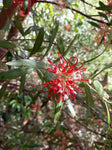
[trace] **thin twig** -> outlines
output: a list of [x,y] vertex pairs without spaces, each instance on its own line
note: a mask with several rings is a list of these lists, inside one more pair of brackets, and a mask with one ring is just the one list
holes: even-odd
[[[82,12],[74,8],[68,7],[70,6],[65,6],[64,8],[74,11],[78,13],[91,20],[101,23],[109,25],[109,23],[98,19],[93,18],[89,15],[85,14]],[[50,1],[46,1],[36,0],[36,2],[45,3],[47,3],[59,6],[59,3]]]
[[89,3],[84,0],[81,0],[82,2],[92,7],[96,7],[95,8],[97,7]]

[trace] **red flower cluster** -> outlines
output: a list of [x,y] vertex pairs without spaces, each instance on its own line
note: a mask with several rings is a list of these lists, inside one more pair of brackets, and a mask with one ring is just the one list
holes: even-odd
[[[48,60],[50,64],[55,68],[51,69],[53,68],[48,68],[48,72],[49,71],[53,73],[58,77],[50,81],[45,83],[42,90],[44,93],[48,92],[48,96],[50,99],[53,95],[56,102],[58,102],[62,99],[63,102],[67,100],[68,96],[74,100],[75,98],[75,93],[74,89],[76,89],[78,92],[83,93],[83,90],[78,86],[77,85],[74,81],[88,81],[87,79],[83,79],[82,72],[83,72],[87,69],[85,68],[81,68],[83,67],[83,63],[78,62],[78,58],[74,56],[69,59],[67,64],[67,62],[66,62],[60,53],[58,53],[59,58],[60,60],[60,64],[57,65],[59,66],[55,66],[50,60]],[[71,60],[74,59],[75,63],[71,65]],[[57,100],[58,95],[59,97]],[[48,90],[45,89],[48,88]]]

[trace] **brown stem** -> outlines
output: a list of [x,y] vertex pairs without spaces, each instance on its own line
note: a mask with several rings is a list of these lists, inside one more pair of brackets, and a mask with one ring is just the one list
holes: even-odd
[[[102,23],[109,25],[109,23],[101,20],[97,19],[94,18],[89,15],[85,14],[82,12],[76,9],[72,8],[68,6],[66,6],[63,8],[69,9],[78,13],[89,19],[97,22]],[[50,1],[46,1],[36,0],[36,2],[47,3],[48,3],[59,6],[59,3]]]
[[84,0],[81,0],[82,2],[92,7],[97,7],[89,3]]

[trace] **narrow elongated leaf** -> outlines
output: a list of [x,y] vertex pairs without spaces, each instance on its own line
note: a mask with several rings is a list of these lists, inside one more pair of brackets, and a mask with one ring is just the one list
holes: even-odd
[[19,90],[20,95],[22,91],[23,91],[26,79],[26,74],[25,74],[21,76],[21,82]]
[[9,82],[6,82],[2,87],[0,90],[0,100],[4,94],[4,93],[6,90],[7,86]]
[[57,77],[56,75],[46,70],[46,72],[44,74],[44,80],[47,81],[54,79]]
[[107,84],[108,80],[108,72],[106,72],[104,78],[102,82],[102,85],[105,86]]
[[24,0],[23,5],[25,10],[28,6],[28,1],[30,0]]
[[112,6],[108,6],[103,3],[104,2],[99,1],[99,5],[101,6],[97,7],[96,8],[96,9],[106,11],[111,11],[112,10]]
[[13,61],[6,63],[7,65],[12,66],[22,66],[31,67],[35,69],[46,69],[46,65],[44,63],[31,60],[27,59],[19,59],[21,60]]
[[79,34],[78,34],[76,35],[75,35],[74,39],[73,39],[68,47],[64,53],[63,57],[64,56],[68,54],[67,53],[71,50],[71,48],[75,41],[79,36]]
[[89,23],[93,26],[99,28],[100,27],[98,23],[90,21],[87,22]]
[[108,18],[105,13],[99,12],[98,12],[100,16],[104,18],[108,21]]
[[44,39],[44,28],[41,28],[39,31],[38,35],[36,39],[35,43],[30,55],[31,56],[37,52],[41,51],[40,50],[40,48]]
[[56,103],[56,107],[55,111],[54,122],[56,124],[58,122],[61,112],[63,104],[62,100],[61,99],[59,103]]
[[108,127],[110,127],[110,120],[111,122],[110,118],[109,107],[107,103],[105,101],[105,104],[107,112],[107,116],[108,118],[107,119],[108,123]]
[[8,9],[9,7],[10,9],[11,4],[12,6],[13,0],[3,0],[3,6]]
[[[76,35],[75,35],[74,39],[73,39],[68,47],[63,53],[59,50],[64,58],[65,54],[66,56],[67,54],[71,49],[72,46],[75,41],[79,36],[78,34]],[[54,61],[55,63],[60,60],[59,59],[59,58]]]
[[87,106],[95,107],[94,106],[94,101],[93,97],[91,93],[91,91],[88,85],[86,83],[85,86],[86,100]]
[[17,17],[15,18],[16,24],[16,25],[19,31],[22,35],[23,36],[25,36],[24,30],[22,25],[18,18]]
[[26,35],[30,33],[32,31],[36,31],[34,30],[38,31],[42,28],[38,26],[34,27],[35,26],[30,26],[29,28],[24,31],[25,36]]
[[13,57],[12,53],[9,51],[7,53],[7,62],[11,61]]
[[42,82],[44,81],[44,79],[42,73],[40,70],[41,69],[37,69],[38,78],[39,76]]
[[29,28],[25,30],[24,34],[26,35],[30,33],[32,30],[33,32],[33,26],[30,26]]
[[104,92],[102,84],[97,80],[96,79],[93,83],[94,86],[99,95],[103,96]]
[[68,98],[66,101],[67,106],[71,113],[72,117],[75,117],[76,115],[75,111],[70,100]]
[[46,52],[43,57],[48,53],[53,43],[55,38],[58,31],[59,26],[59,22],[56,22],[56,26],[55,27],[52,31],[49,41],[49,45]]
[[33,68],[28,68],[24,67],[24,68],[13,69],[5,72],[1,72],[0,75],[0,81],[3,81],[6,80],[4,81],[14,79],[19,77],[25,74],[27,74],[33,71]]
[[1,48],[5,48],[12,49],[16,47],[16,45],[10,42],[4,40],[0,40],[0,46]]
[[63,55],[64,55],[65,47],[64,43],[62,38],[60,37],[57,41],[57,45],[59,52]]

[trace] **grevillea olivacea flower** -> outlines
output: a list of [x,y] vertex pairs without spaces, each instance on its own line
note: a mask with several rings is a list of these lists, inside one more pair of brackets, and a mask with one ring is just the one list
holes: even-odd
[[[59,58],[60,60],[60,62],[57,67],[55,64],[54,64],[49,60],[48,60],[50,64],[54,67],[53,69],[51,68],[46,69],[51,72],[57,76],[57,78],[51,80],[45,83],[44,84],[42,90],[44,93],[48,92],[48,97],[51,98],[53,96],[56,102],[60,102],[61,98],[63,102],[67,100],[68,98],[68,97],[74,100],[75,98],[76,93],[75,90],[81,93],[83,93],[83,90],[74,82],[77,81],[89,81],[86,79],[84,79],[82,74],[85,70],[86,72],[86,68],[83,68],[83,63],[79,62],[78,63],[78,58],[75,56],[71,57],[67,63],[60,53],[58,53]],[[75,63],[73,64],[71,64],[71,60],[73,60],[73,58]],[[45,89],[48,88],[48,90]]]

